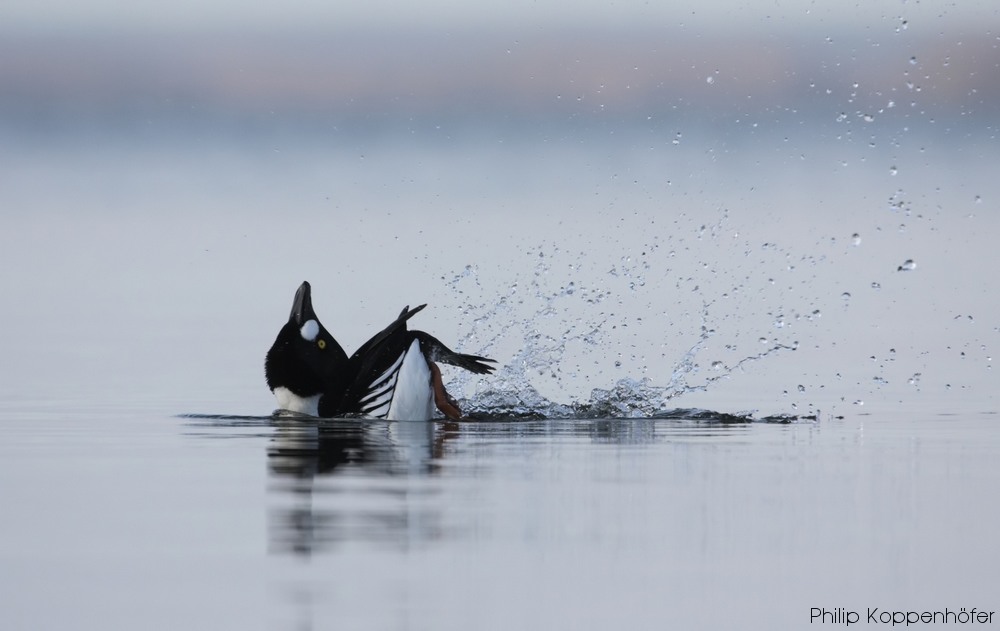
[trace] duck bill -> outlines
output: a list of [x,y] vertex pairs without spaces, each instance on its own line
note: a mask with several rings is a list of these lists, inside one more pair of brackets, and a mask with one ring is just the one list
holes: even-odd
[[298,289],[295,295],[289,319],[299,325],[301,325],[309,320],[316,320],[317,318],[312,306],[311,297],[311,288],[308,282],[304,281]]

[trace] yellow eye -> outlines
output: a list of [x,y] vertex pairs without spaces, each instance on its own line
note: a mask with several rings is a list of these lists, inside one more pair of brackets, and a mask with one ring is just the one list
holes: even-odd
[[317,345],[321,350],[326,348],[326,344],[325,340],[321,339],[320,338],[317,342]]

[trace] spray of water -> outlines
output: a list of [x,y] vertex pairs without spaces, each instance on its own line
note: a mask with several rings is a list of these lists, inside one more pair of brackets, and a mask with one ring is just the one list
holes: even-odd
[[[674,362],[666,383],[656,383],[648,376],[614,378],[607,387],[591,388],[586,396],[570,396],[568,401],[556,401],[542,394],[535,383],[546,376],[557,382],[594,382],[583,370],[562,365],[571,352],[595,357],[594,364],[608,363],[606,341],[621,325],[602,304],[614,293],[607,286],[589,286],[575,280],[549,288],[551,257],[542,249],[530,253],[537,261],[527,281],[518,278],[502,295],[463,306],[465,319],[471,326],[457,346],[489,356],[514,340],[514,355],[486,379],[462,372],[448,386],[452,392],[463,393],[463,410],[476,418],[635,418],[668,417],[682,411],[687,418],[699,411],[679,410],[671,402],[682,394],[709,389],[713,383],[745,370],[747,365],[795,348],[798,344],[766,343],[756,352],[724,365],[721,361],[709,362],[710,374],[701,366],[700,354],[717,331],[711,326],[713,301],[701,301],[700,325],[686,349]],[[626,257],[607,274],[626,285],[631,292],[644,286],[646,263],[634,264]],[[466,296],[485,295],[476,266],[468,266],[447,281],[451,291]],[[766,420],[783,421],[785,417],[770,417]]]

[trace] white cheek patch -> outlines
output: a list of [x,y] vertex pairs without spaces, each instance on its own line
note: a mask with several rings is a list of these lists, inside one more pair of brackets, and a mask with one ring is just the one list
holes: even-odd
[[300,334],[303,339],[310,342],[315,341],[320,329],[318,322],[314,319],[310,319],[303,324],[300,329]]

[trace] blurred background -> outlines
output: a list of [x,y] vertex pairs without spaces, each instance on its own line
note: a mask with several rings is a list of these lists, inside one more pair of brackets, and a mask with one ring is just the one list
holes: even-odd
[[[262,358],[284,319],[297,283],[309,279],[323,323],[351,350],[407,304],[431,303],[418,325],[465,351],[492,354],[509,367],[498,387],[533,387],[555,402],[587,401],[597,389],[625,388],[629,397],[730,411],[834,414],[904,404],[950,411],[995,409],[992,351],[998,337],[996,263],[998,130],[1000,119],[1000,11],[993,2],[643,2],[387,3],[263,2],[79,3],[6,1],[0,29],[0,255],[5,328],[0,350],[9,360],[3,395],[30,410],[54,400],[98,407],[116,400],[179,412],[268,413],[274,404],[263,383]],[[491,385],[459,383],[469,398]]]

